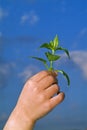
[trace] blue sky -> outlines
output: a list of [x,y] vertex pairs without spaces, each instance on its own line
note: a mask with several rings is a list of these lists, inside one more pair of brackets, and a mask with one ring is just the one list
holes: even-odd
[[59,84],[61,87],[61,91],[64,91],[66,96],[65,100],[50,113],[45,117],[37,122],[35,130],[73,130],[87,130],[87,98],[86,100],[87,92],[87,0],[41,0],[1,0],[0,3],[0,130],[1,130],[5,122],[15,105],[19,95],[22,89],[23,85],[27,78],[40,71],[46,68],[39,62],[28,57],[33,55],[36,56],[44,56],[44,50],[38,50],[38,48],[43,42],[48,42],[54,38],[57,33],[59,37],[60,45],[68,49],[70,53],[71,58],[69,61],[64,53],[61,53],[62,59],[57,63],[55,63],[55,67],[58,67],[59,69],[63,69],[67,72],[70,77],[71,83],[69,88],[67,87],[67,83],[65,79],[60,75],[58,76]]

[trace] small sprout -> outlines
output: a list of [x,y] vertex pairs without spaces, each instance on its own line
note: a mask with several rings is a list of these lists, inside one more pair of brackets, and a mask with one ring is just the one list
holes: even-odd
[[47,70],[51,71],[55,71],[60,73],[63,74],[66,79],[67,79],[68,85],[70,85],[70,80],[68,75],[62,70],[58,70],[54,69],[53,65],[54,61],[56,61],[60,59],[62,57],[57,54],[55,54],[56,52],[60,50],[61,52],[61,50],[65,52],[69,59],[70,57],[69,53],[67,49],[63,48],[60,46],[59,47],[59,42],[57,34],[54,39],[55,40],[50,41],[49,43],[45,43],[40,46],[40,48],[45,48],[49,51],[45,52],[45,57],[46,55],[47,60],[43,59],[44,58],[34,57],[33,55],[32,59],[33,58],[40,61],[44,64],[47,69]]

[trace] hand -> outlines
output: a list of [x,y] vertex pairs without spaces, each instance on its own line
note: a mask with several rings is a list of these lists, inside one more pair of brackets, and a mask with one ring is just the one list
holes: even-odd
[[[17,104],[11,116],[10,121],[13,119],[16,124],[18,120],[18,126],[16,127],[17,128],[12,130],[16,130],[32,130],[36,121],[47,114],[49,112],[57,105],[63,101],[64,97],[64,93],[60,92],[62,93],[59,92],[59,87],[58,87],[56,78],[57,74],[54,72],[45,71],[41,71],[32,77],[26,82],[18,100]],[[6,130],[11,130],[9,129],[3,129]],[[53,95],[58,94],[55,96]],[[20,128],[21,126],[21,129]]]

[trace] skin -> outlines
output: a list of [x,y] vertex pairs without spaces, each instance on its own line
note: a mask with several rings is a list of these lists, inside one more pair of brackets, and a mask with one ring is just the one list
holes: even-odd
[[[59,86],[57,84],[56,76],[57,76],[56,72],[42,71],[32,77],[26,82],[20,95],[17,103],[8,120],[3,130],[33,130],[35,125],[36,121],[41,118],[47,114],[60,103],[63,101],[64,97],[64,93],[59,91]],[[56,95],[56,96],[53,95],[57,94]]]

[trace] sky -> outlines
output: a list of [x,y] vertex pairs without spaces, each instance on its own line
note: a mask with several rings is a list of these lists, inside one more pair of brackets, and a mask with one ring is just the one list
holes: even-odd
[[58,62],[55,62],[55,67],[59,69],[63,69],[69,75],[71,83],[70,82],[70,87],[67,86],[67,82],[61,74],[57,76],[61,90],[65,92],[65,100],[50,113],[45,117],[39,120],[35,126],[35,130],[87,130],[87,71],[87,0],[0,0],[0,130],[2,130],[3,127],[11,112],[15,106],[20,93],[27,78],[31,77],[38,72],[45,69],[42,63],[31,58],[31,56],[39,56],[45,58],[44,54],[45,50],[43,49],[40,50],[38,49],[41,44],[45,42],[50,42],[55,36],[57,33],[59,40],[59,44],[63,47],[68,49],[70,53],[70,61],[63,52],[60,52],[61,58]]

